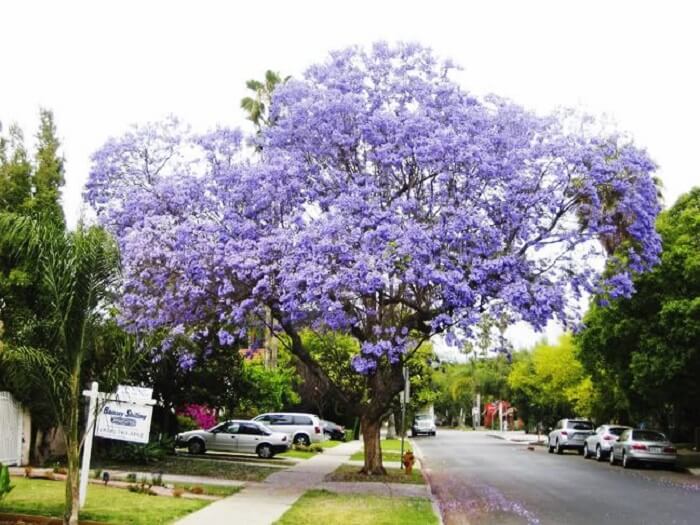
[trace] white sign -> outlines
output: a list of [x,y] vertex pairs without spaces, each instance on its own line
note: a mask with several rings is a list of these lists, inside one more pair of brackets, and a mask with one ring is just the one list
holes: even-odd
[[122,385],[118,385],[115,397],[121,401],[127,401],[135,403],[150,401],[152,396],[153,389],[149,388],[130,386]]
[[95,436],[118,440],[142,443],[148,443],[152,416],[152,407],[135,403],[116,401],[106,401],[99,412],[97,418],[95,430]]

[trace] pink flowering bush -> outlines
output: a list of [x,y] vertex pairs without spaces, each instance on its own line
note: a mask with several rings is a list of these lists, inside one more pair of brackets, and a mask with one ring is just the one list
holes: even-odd
[[216,425],[218,421],[216,410],[205,405],[193,404],[188,404],[176,413],[180,416],[185,416],[192,419],[199,428],[207,429]]

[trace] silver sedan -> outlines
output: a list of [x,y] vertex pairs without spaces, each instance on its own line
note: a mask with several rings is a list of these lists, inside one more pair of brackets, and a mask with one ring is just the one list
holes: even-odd
[[228,420],[208,430],[197,430],[181,433],[176,436],[176,446],[187,447],[191,454],[203,454],[206,450],[239,453],[254,453],[263,458],[272,458],[275,454],[287,451],[289,444],[287,435],[282,433],[274,432],[265,426],[254,421],[238,420]]
[[585,440],[583,452],[583,457],[588,458],[594,455],[597,461],[602,461],[609,456],[612,446],[618,439],[623,432],[632,427],[617,425],[602,425],[596,429],[595,434],[590,436]]
[[610,457],[610,463],[614,465],[619,460],[624,468],[628,468],[635,464],[647,463],[675,465],[677,458],[677,451],[670,441],[660,432],[650,430],[634,429],[629,429],[624,431],[618,440],[614,443]]

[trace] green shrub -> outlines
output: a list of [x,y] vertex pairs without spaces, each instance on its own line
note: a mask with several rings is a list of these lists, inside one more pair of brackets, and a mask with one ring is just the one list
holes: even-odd
[[324,450],[322,446],[318,444],[314,444],[307,446],[299,444],[292,445],[294,450],[305,452],[319,453],[323,453]]
[[11,492],[14,486],[10,484],[10,479],[9,470],[7,466],[0,463],[0,502],[7,495]]
[[187,431],[200,429],[198,425],[193,418],[185,415],[177,415],[177,423],[181,433]]
[[170,439],[162,439],[164,440],[150,442],[146,444],[116,443],[110,447],[106,454],[107,458],[116,461],[125,463],[146,465],[160,461],[167,455],[174,451],[174,442]]

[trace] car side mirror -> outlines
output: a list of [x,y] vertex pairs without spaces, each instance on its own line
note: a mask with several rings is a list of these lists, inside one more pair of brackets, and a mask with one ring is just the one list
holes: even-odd
[[548,427],[548,431],[550,432],[554,429],[551,427],[552,426]]
[[220,430],[218,429],[214,429],[210,431],[212,432],[210,433],[216,434],[220,432]]

